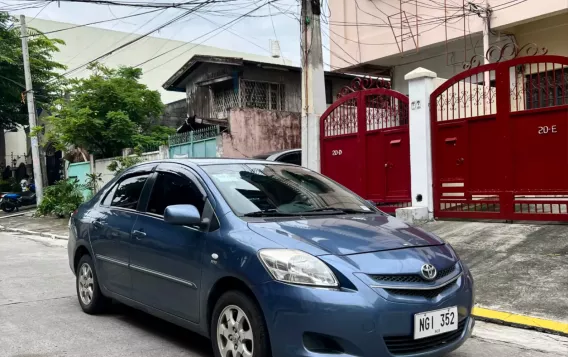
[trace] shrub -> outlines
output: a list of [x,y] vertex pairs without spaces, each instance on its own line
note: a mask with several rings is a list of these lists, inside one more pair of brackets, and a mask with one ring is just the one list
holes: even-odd
[[6,180],[0,179],[0,192],[12,192],[17,193],[22,191],[22,189],[18,181],[13,177],[11,177]]
[[83,185],[79,184],[78,180],[74,179],[75,180],[62,180],[57,182],[53,185],[45,188],[42,202],[37,206],[37,215],[47,215],[52,214],[61,218],[70,216],[84,201],[82,190],[84,189]]

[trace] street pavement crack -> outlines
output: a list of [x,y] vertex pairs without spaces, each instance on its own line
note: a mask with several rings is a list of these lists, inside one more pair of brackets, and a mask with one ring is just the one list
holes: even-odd
[[57,300],[75,297],[75,295],[68,295],[70,296],[65,296],[50,298],[34,300],[24,301],[11,302],[7,303],[0,304],[0,307],[14,305],[18,305],[23,304],[40,302],[45,301]]

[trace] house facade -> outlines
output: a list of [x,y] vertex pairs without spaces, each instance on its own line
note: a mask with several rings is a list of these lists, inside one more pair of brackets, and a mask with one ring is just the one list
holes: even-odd
[[[247,60],[243,58],[195,55],[163,84],[164,90],[186,92],[188,121],[179,129],[180,132],[215,125],[222,129],[218,142],[217,156],[228,157],[250,157],[267,152],[296,148],[300,147],[301,132],[300,127],[301,97],[301,69],[297,67]],[[325,76],[327,105],[331,105],[340,89],[349,84],[354,77],[342,74],[327,72]]]
[[[381,0],[359,1],[357,5],[339,0],[330,0],[331,15],[330,26],[331,66],[345,71],[392,77],[393,88],[408,95],[408,85],[404,78],[406,74],[419,67],[434,71],[440,78],[448,78],[463,71],[463,67],[475,55],[484,56],[483,43],[484,17],[489,16],[489,45],[502,47],[509,43],[521,47],[527,44],[532,44],[539,48],[546,48],[549,54],[568,56],[568,37],[564,36],[568,29],[568,3],[564,0],[529,0],[519,1],[501,0],[451,1],[428,2],[412,0]],[[486,6],[491,10],[485,13]]]
[[[198,44],[173,40],[158,37],[148,36],[142,40],[132,44],[99,61],[112,69],[121,66],[136,66],[149,60],[140,66],[143,72],[140,82],[146,85],[152,90],[157,90],[166,106],[162,121],[167,126],[179,126],[186,118],[186,102],[184,93],[164,90],[161,85],[168,78],[195,53],[210,55],[233,56],[270,63],[292,63],[285,59],[247,53]],[[127,43],[139,35],[135,33],[130,33],[89,26],[78,27],[67,31],[58,31],[76,26],[76,24],[67,23],[34,18],[29,26],[42,32],[48,33],[48,37],[61,39],[66,43],[59,46],[59,51],[53,54],[53,60],[66,65],[68,71],[85,64],[111,49]],[[0,139],[0,168],[6,177],[13,175],[19,178],[32,173],[30,143],[24,127],[19,127],[7,132]],[[61,153],[48,150],[46,158],[47,176],[51,177],[50,182],[59,179],[61,170]],[[71,74],[70,78],[85,78],[91,74],[85,67]],[[44,115],[49,108],[38,108]],[[267,54],[270,52],[267,43]],[[156,60],[150,60],[157,56]]]

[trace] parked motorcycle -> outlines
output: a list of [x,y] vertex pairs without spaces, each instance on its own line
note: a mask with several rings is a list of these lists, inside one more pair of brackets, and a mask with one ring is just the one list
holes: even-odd
[[27,191],[20,193],[8,193],[3,195],[0,199],[0,208],[5,212],[9,213],[14,211],[14,210],[18,211],[20,207],[25,206],[32,205],[36,205],[36,199],[35,186],[32,184],[30,184]]

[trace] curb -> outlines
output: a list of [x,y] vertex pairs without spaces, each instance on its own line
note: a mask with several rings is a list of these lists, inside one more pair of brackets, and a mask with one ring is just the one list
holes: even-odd
[[50,233],[40,232],[31,231],[23,229],[6,227],[0,225],[0,231],[5,231],[21,233],[32,235],[40,235],[38,236],[54,239],[64,240],[68,240],[67,236],[58,235]]
[[472,315],[479,320],[516,327],[535,330],[564,336],[568,336],[568,323],[566,323],[523,315],[516,314],[478,307],[474,307],[472,311]]

